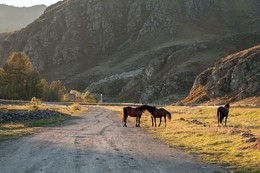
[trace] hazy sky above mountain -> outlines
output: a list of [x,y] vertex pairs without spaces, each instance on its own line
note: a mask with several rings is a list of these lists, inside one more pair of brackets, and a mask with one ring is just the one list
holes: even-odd
[[23,6],[28,7],[30,7],[31,6],[44,4],[44,5],[48,6],[62,0],[0,0],[0,4],[13,5],[11,6],[25,7]]

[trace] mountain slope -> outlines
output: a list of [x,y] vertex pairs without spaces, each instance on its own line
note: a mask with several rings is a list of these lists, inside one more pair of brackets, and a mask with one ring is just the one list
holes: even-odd
[[0,4],[0,14],[1,12],[0,19],[0,33],[9,32],[10,32],[21,29],[22,28],[29,24],[39,17],[43,13],[46,8],[46,6],[44,5],[40,5],[29,7],[17,7],[5,5]]
[[260,97],[260,45],[259,45],[252,48],[230,55],[222,59],[216,63],[214,67],[209,68],[203,72],[197,77],[189,94],[181,103],[188,104],[204,102],[208,101],[217,103],[221,102],[222,103],[233,101],[237,101],[243,99],[256,96]]
[[166,102],[171,102],[184,98],[190,89],[196,76],[202,71],[224,56],[253,46],[259,43],[259,29],[260,3],[256,0],[247,1],[241,0],[222,1],[208,0],[167,0],[163,1],[157,0],[67,0],[48,7],[42,16],[24,29],[11,34],[0,34],[0,61],[2,65],[12,51],[25,51],[32,61],[46,78],[50,80],[61,79],[72,89],[82,90],[87,89],[96,94],[103,93],[105,101]]

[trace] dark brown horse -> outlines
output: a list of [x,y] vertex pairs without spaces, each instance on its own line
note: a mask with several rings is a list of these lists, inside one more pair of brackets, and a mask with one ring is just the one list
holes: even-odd
[[158,126],[158,128],[161,124],[161,120],[163,116],[164,117],[165,123],[165,128],[166,126],[166,115],[170,121],[171,119],[171,114],[166,110],[162,108],[160,109],[158,109],[154,106],[150,106],[146,105],[144,106],[147,111],[153,116],[151,116],[152,122],[152,127],[154,124],[156,128],[156,118],[160,118],[160,122]]
[[141,116],[145,110],[145,107],[143,106],[141,106],[136,108],[128,107],[124,107],[123,110],[123,116],[122,121],[123,127],[127,127],[126,122],[128,116],[135,117],[136,117],[136,127],[140,127],[140,122]]
[[218,125],[221,124],[222,124],[224,117],[225,119],[225,125],[226,127],[227,117],[228,119],[229,109],[230,105],[228,104],[227,104],[223,107],[218,107],[217,112],[218,121]]

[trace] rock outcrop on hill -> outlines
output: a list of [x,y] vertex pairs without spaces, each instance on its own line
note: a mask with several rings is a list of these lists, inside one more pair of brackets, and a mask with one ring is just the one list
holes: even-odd
[[217,62],[214,67],[209,68],[203,72],[197,77],[195,81],[188,97],[180,102],[186,104],[191,104],[204,102],[208,101],[218,103],[222,103],[240,100],[244,99],[249,97],[260,96],[260,45],[259,45],[252,48],[230,55]]
[[237,0],[226,1],[222,0],[167,0],[163,1],[156,0],[65,0],[47,8],[42,16],[22,30],[12,33],[0,34],[0,62],[2,66],[12,51],[24,51],[31,59],[33,63],[40,71],[43,76],[49,80],[63,80],[69,89],[88,90],[97,95],[102,93],[104,101],[145,102],[171,103],[184,98],[189,91],[196,76],[202,71],[212,65],[223,56],[251,47],[259,43],[260,37],[259,30],[260,2],[256,0],[247,1]]

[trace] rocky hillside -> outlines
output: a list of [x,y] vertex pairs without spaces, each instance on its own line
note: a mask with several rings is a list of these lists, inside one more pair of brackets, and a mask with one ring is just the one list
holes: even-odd
[[184,98],[189,91],[196,76],[224,56],[259,44],[260,36],[259,32],[260,24],[259,18],[260,14],[260,2],[256,0],[247,1],[241,0],[232,0],[228,1],[222,0],[141,0],[65,0],[47,8],[42,16],[22,30],[12,33],[0,34],[0,61],[2,65],[12,51],[25,51],[47,80],[53,80],[62,79],[70,89],[83,90],[87,89],[96,94],[103,94],[105,101],[144,102],[166,102],[170,103]]
[[189,94],[181,103],[188,104],[198,103],[210,101],[216,103],[222,103],[241,100],[252,97],[260,97],[260,45],[259,45],[252,48],[230,55],[222,59],[216,63],[214,67],[209,68],[201,73],[196,79],[191,90]]
[[41,15],[47,7],[44,5],[40,5],[29,7],[17,7],[5,5],[0,4],[0,14],[1,12],[0,19],[0,33],[9,32],[16,31],[14,30],[19,30],[27,25],[31,23]]

